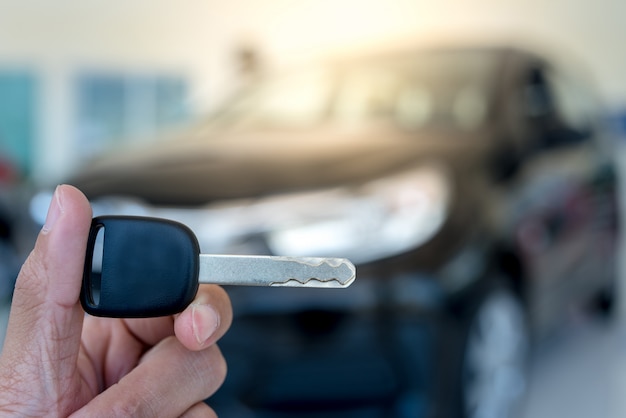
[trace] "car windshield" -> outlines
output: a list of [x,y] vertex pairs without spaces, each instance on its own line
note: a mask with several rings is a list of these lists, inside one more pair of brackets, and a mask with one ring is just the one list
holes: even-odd
[[464,51],[460,52],[434,52],[417,54],[404,58],[355,63],[347,65],[312,68],[263,82],[241,95],[222,111],[219,119],[224,123],[242,128],[303,128],[328,123],[346,125],[369,125],[373,123],[391,123],[403,129],[417,130],[430,129],[444,129],[474,130],[484,125],[488,118],[490,103],[490,92],[495,64],[495,56],[486,52]]

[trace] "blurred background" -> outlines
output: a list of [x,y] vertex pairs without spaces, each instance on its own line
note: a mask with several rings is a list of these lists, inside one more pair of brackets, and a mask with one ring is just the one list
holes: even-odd
[[[618,45],[626,33],[623,23],[626,4],[619,1],[556,0],[549,2],[513,0],[430,1],[418,0],[233,0],[228,2],[192,0],[80,1],[0,0],[0,269],[4,324],[13,280],[39,229],[37,210],[49,189],[60,182],[84,183],[95,202],[107,196],[125,195],[172,211],[163,212],[132,209],[131,213],[180,215],[183,221],[191,219],[175,210],[223,199],[240,199],[293,190],[294,186],[273,189],[271,184],[245,189],[243,180],[232,187],[233,195],[217,189],[206,195],[159,196],[154,186],[139,182],[136,189],[118,189],[98,183],[119,162],[133,165],[115,153],[119,150],[136,150],[129,157],[151,154],[152,147],[181,136],[201,137],[205,131],[214,132],[210,119],[269,74],[314,67],[323,62],[364,54],[441,47],[524,47],[581,74],[601,105],[594,107],[595,123],[602,124],[604,155],[612,158],[617,173],[625,162],[623,139],[626,129],[626,55]],[[553,417],[617,417],[626,415],[626,320],[620,304],[612,306],[611,321],[592,315],[584,305],[568,306],[557,327],[533,346],[521,416],[528,418]],[[311,337],[325,339],[338,323],[345,327],[345,315],[335,316],[345,303],[333,296],[338,306],[312,304],[305,315],[294,313]],[[406,396],[377,415],[360,408],[355,416],[448,416],[421,398],[431,391],[421,386],[420,398]],[[223,416],[306,416],[292,411],[294,404],[281,405],[277,412],[256,397],[275,395],[254,393],[242,397],[253,401],[234,407],[223,400]],[[397,255],[382,245],[373,244],[363,262],[366,279],[375,276],[371,264]],[[490,190],[518,191],[521,175],[506,173],[494,186],[479,183]],[[237,161],[237,173],[245,177],[245,163],[255,164],[251,146],[238,149],[250,160]],[[439,180],[429,172],[412,180],[436,189]],[[503,211],[520,212],[513,198],[493,210],[501,218]],[[110,163],[85,174],[83,169],[98,158],[108,158]],[[285,367],[294,381],[309,379],[303,369]],[[172,175],[158,159],[161,185],[165,188]],[[355,169],[346,185],[373,180]],[[333,184],[333,180],[304,181],[316,190]],[[385,171],[366,157],[362,165],[379,175]],[[241,321],[241,328],[275,326],[278,315],[265,325]],[[249,295],[235,296],[241,307],[252,310]],[[611,301],[623,291],[621,279],[611,286]],[[509,415],[492,411],[462,415],[480,417]],[[310,206],[327,195],[306,196],[303,203]],[[212,149],[217,158],[227,156],[235,149]],[[247,335],[237,335],[224,343],[234,347]],[[567,161],[573,166],[587,164],[576,154]],[[473,95],[465,96],[470,109],[480,108]],[[449,320],[436,313],[435,331]],[[316,398],[306,399],[305,411],[315,410]],[[102,212],[120,212],[120,203],[108,206]],[[403,335],[422,347],[422,336]],[[433,376],[452,371],[433,365]],[[416,292],[440,292],[422,284]],[[437,365],[443,360],[423,357],[421,361]],[[233,386],[244,373],[233,369]],[[475,68],[460,60],[453,68]],[[327,322],[317,327],[313,312]],[[229,216],[229,222],[244,222],[243,217]],[[422,102],[412,102],[409,109],[415,112]],[[455,316],[472,316],[461,308]],[[530,270],[550,261],[540,259]],[[204,182],[195,173],[196,188]],[[529,81],[534,85],[543,84],[543,78]],[[428,323],[426,334],[437,334]],[[450,402],[468,402],[454,396]],[[262,403],[263,414],[253,411]],[[325,405],[342,403],[325,399]],[[263,181],[256,171],[249,175]],[[365,252],[356,249],[357,259]],[[522,294],[526,308],[531,305]],[[285,315],[294,315],[291,307]]]
[[245,71],[245,55],[249,50],[259,58],[256,66],[278,68],[322,56],[389,46],[440,43],[448,39],[475,39],[496,43],[512,39],[553,46],[557,52],[573,53],[589,67],[615,113],[620,113],[626,88],[622,80],[625,64],[621,53],[610,46],[620,37],[621,2],[614,1],[598,6],[582,1],[560,1],[551,3],[478,1],[459,3],[408,1],[380,2],[344,2],[271,2],[235,1],[225,5],[209,1],[189,1],[175,5],[165,2],[134,2],[130,4],[97,2],[79,3],[68,1],[52,6],[39,1],[3,2],[1,55],[2,63],[3,118],[12,122],[2,141],[7,157],[13,160],[21,172],[38,180],[63,177],[69,170],[100,149],[124,138],[148,138],[159,128],[206,114],[236,89]]

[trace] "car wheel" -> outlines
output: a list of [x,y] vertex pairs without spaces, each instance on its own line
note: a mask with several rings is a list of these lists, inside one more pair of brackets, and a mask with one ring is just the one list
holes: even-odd
[[493,286],[483,294],[474,308],[466,326],[461,375],[461,398],[463,418],[510,418],[518,414],[526,388],[527,364],[529,338],[524,309],[520,300],[510,291],[503,287]]

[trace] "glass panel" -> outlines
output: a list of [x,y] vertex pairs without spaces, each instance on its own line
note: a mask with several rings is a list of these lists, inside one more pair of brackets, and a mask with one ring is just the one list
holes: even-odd
[[36,93],[37,86],[34,76],[26,72],[16,71],[0,71],[0,158],[10,160],[22,173],[27,174],[31,168],[31,149],[36,133],[35,125]]
[[185,80],[181,77],[165,75],[149,75],[97,74],[83,74],[77,78],[77,146],[82,156],[91,156],[114,144],[141,139],[145,137],[153,137],[159,130],[187,120],[188,116],[187,100],[187,86]]

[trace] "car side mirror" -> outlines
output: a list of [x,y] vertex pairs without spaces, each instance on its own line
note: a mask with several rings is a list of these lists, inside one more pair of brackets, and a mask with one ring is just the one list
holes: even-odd
[[579,144],[591,137],[591,127],[583,127],[580,129],[575,129],[563,124],[552,128],[546,131],[542,140],[542,146],[546,149],[551,149],[572,146]]

